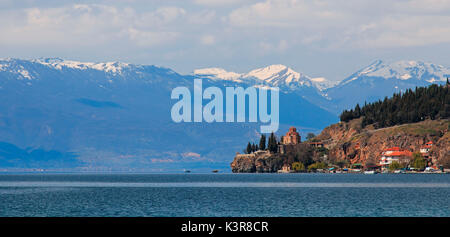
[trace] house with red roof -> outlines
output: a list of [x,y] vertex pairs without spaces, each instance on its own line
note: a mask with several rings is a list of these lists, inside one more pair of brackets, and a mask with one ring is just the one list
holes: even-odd
[[431,149],[433,145],[433,142],[431,141],[429,142],[428,142],[423,146],[420,148],[420,152],[425,158],[425,156],[429,156],[429,152]]
[[407,150],[402,149],[399,147],[391,147],[393,148],[388,148],[383,151],[380,160],[379,165],[383,168],[387,168],[393,162],[404,163],[402,164],[408,163],[412,156],[412,152]]
[[436,161],[433,161],[431,155],[430,156],[430,151],[434,144],[431,140],[430,142],[428,142],[423,146],[420,148],[420,152],[423,157],[427,160],[427,166],[431,166]]

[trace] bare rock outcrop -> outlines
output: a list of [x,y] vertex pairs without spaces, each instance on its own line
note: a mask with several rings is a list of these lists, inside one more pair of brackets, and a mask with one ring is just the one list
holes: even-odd
[[384,150],[391,147],[399,147],[414,152],[418,152],[420,148],[430,141],[434,144],[430,152],[433,161],[437,162],[448,159],[450,155],[450,136],[448,132],[450,125],[450,120],[428,120],[417,123],[400,125],[386,128],[376,129],[370,126],[363,129],[361,126],[361,118],[347,123],[340,123],[332,125],[324,129],[321,134],[315,138],[324,143],[325,147],[329,149],[329,155],[331,159],[340,160],[347,160],[353,163],[376,163]]
[[259,151],[249,154],[236,154],[235,158],[231,164],[231,168],[233,173],[267,173],[276,172],[281,168],[283,164],[283,160],[278,157],[277,155],[273,154],[268,151]]

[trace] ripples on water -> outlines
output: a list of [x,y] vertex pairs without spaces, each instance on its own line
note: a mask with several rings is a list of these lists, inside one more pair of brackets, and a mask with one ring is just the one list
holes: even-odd
[[450,175],[411,174],[394,175],[328,174],[155,174],[29,174],[19,175],[5,174],[0,176],[0,216],[450,216]]

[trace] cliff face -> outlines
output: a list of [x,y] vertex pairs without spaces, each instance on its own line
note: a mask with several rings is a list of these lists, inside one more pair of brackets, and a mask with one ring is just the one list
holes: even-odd
[[276,172],[281,168],[283,164],[283,160],[277,156],[266,151],[260,151],[250,154],[237,154],[231,164],[232,172],[235,173],[265,173]]
[[391,127],[379,129],[375,129],[369,126],[363,129],[361,126],[361,118],[347,123],[340,123],[332,125],[324,129],[321,134],[315,138],[324,143],[325,147],[329,149],[329,157],[337,161],[342,160],[348,160],[352,163],[361,163],[365,164],[369,162],[375,164],[381,156],[382,151],[388,148],[396,146],[414,152],[418,152],[425,143],[431,141],[435,144],[430,152],[434,162],[440,163],[450,157],[450,135],[448,132],[450,125],[450,120],[429,120],[412,124],[407,124]]

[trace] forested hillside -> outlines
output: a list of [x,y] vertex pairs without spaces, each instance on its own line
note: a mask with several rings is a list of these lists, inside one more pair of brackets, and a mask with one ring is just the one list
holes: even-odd
[[367,104],[361,107],[358,103],[355,108],[350,110],[344,110],[340,116],[340,121],[347,122],[353,119],[362,117],[362,127],[373,124],[375,128],[379,128],[408,123],[413,123],[429,119],[442,119],[450,117],[450,85],[447,79],[446,85],[438,85],[434,84],[427,87],[419,87],[414,90],[410,89],[407,90],[403,93],[396,93],[390,98],[386,98],[382,101],[380,100],[376,102]]

